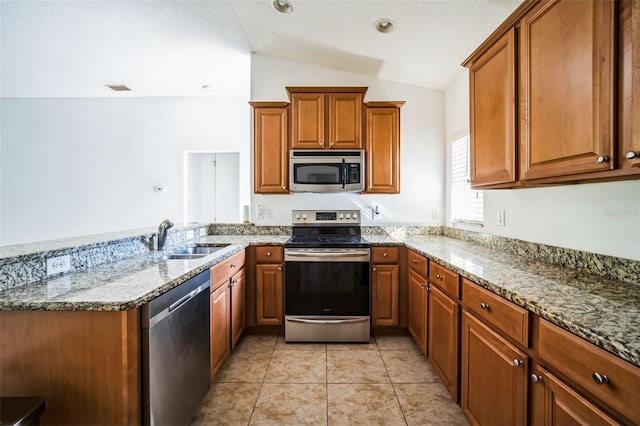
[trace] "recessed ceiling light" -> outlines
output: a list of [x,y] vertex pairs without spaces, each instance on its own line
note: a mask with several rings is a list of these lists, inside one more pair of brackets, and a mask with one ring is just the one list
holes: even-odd
[[286,14],[290,13],[294,10],[293,9],[292,5],[290,4],[288,0],[273,0],[272,3],[272,7],[277,11],[281,13]]
[[132,90],[125,85],[104,85],[114,91],[130,91]]
[[382,33],[390,33],[396,30],[397,26],[394,21],[391,20],[387,18],[383,18],[378,20],[374,22],[374,26],[376,30]]

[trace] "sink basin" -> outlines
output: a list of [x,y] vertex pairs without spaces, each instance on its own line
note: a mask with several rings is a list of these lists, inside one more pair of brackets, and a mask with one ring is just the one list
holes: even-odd
[[161,259],[166,260],[185,260],[198,259],[206,256],[209,255],[205,253],[201,254],[176,253],[175,253],[164,256],[162,256]]
[[192,247],[187,247],[177,251],[173,254],[186,255],[207,255],[215,252],[225,247],[226,246],[218,246],[214,247],[208,246],[190,246]]

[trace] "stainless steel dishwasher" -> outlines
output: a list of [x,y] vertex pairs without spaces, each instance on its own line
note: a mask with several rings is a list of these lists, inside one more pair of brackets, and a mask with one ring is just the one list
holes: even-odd
[[143,306],[141,323],[142,331],[142,367],[143,423],[147,425],[188,425],[197,408],[210,388],[210,306],[209,302],[210,272],[206,270]]

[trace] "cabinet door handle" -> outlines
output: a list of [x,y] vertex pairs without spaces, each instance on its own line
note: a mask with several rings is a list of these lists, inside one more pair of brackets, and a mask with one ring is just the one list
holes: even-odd
[[271,256],[271,252],[267,252],[266,254],[267,256]]
[[485,303],[481,303],[480,305],[481,309],[486,310],[489,308],[489,305]]
[[279,266],[278,269],[278,271],[282,271],[282,267]]
[[598,156],[596,160],[597,163],[599,164],[608,163],[609,161],[609,157],[605,156]]
[[375,266],[372,270],[375,272],[376,270]]
[[519,367],[523,365],[523,364],[522,360],[517,359],[513,359],[513,363],[514,367]]
[[592,375],[592,377],[595,383],[599,385],[602,385],[608,382],[609,380],[607,376],[603,374],[603,375],[600,374],[596,372],[595,371]]
[[626,159],[630,159],[629,160],[639,157],[640,157],[640,152],[638,152],[630,151],[626,153]]
[[543,380],[542,376],[537,375],[535,374],[531,374],[531,381],[536,384],[542,382]]

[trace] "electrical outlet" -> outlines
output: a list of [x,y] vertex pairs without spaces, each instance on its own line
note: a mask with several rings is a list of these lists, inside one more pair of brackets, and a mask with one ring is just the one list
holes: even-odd
[[499,211],[498,209],[497,221],[497,225],[500,226],[505,226],[505,211],[504,209],[500,209]]
[[273,219],[273,214],[271,209],[265,209],[265,213],[266,219]]
[[71,256],[67,255],[51,258],[46,259],[47,275],[57,274],[69,271],[71,267],[70,262],[70,257]]
[[432,219],[435,220],[439,219],[439,213],[437,209],[432,209]]
[[259,219],[264,219],[264,210],[262,205],[257,205],[256,218]]

